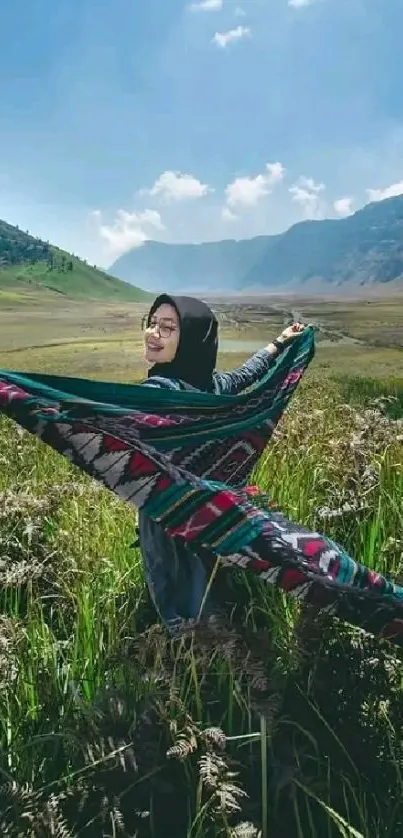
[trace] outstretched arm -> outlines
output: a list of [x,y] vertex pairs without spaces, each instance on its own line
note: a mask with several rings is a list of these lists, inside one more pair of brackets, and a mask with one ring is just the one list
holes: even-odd
[[226,373],[214,373],[215,389],[218,394],[234,395],[248,388],[265,375],[268,370],[274,363],[278,355],[282,348],[300,334],[306,328],[302,324],[296,323],[291,326],[286,328],[276,340],[257,352],[238,368]]
[[273,364],[279,351],[273,345],[273,351],[270,344],[269,346],[258,351],[239,367],[228,372],[224,373],[214,373],[215,391],[220,394],[234,395],[248,388],[262,377]]

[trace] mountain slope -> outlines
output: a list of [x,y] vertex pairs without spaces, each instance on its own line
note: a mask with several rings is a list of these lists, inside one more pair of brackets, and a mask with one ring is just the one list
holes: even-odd
[[263,290],[309,286],[346,285],[353,286],[394,282],[403,284],[403,195],[370,204],[346,219],[300,222],[281,235],[259,237],[242,241],[226,241],[194,245],[172,245],[150,242],[125,254],[111,266],[110,271],[122,279],[155,291],[167,286],[171,289],[230,291]]
[[239,242],[232,240],[199,244],[167,244],[151,241],[145,243],[142,247],[133,249],[119,258],[109,269],[116,276],[128,282],[133,282],[153,291],[161,291],[168,287],[171,291],[178,290],[194,291],[219,289],[226,290],[239,288],[249,270],[263,258],[267,245],[267,237],[262,236]]
[[303,222],[293,227],[275,240],[270,240],[260,262],[251,268],[245,278],[245,283],[250,286],[259,281],[265,273],[279,284],[292,282],[297,283],[319,280],[338,285],[346,283],[363,284],[386,283],[403,278],[403,196],[368,205],[346,219]]
[[37,297],[43,298],[57,295],[76,300],[125,301],[137,302],[148,298],[148,294],[140,289],[89,265],[84,261],[22,231],[18,228],[0,220],[0,299],[31,299]]

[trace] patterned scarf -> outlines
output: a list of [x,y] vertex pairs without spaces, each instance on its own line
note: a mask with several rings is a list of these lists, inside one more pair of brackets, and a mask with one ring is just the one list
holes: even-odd
[[295,597],[403,646],[403,588],[353,560],[333,541],[292,522],[266,504],[264,495],[254,504],[254,490],[244,487],[314,354],[314,334],[308,329],[293,341],[269,372],[247,392],[236,396],[221,396],[189,391],[182,392],[134,385],[122,385],[70,378],[0,371],[0,410],[129,503],[142,509],[173,537],[186,541],[194,553],[207,550],[225,562],[252,572]]

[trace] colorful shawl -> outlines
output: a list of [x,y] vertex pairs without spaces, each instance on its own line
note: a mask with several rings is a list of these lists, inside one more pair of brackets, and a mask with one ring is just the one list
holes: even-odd
[[174,538],[184,539],[195,553],[207,550],[224,561],[252,572],[297,598],[401,645],[403,641],[403,588],[353,560],[331,540],[291,522],[278,512],[253,504],[253,493],[243,488],[314,354],[314,334],[308,329],[285,350],[266,375],[247,392],[236,396],[214,395],[199,392],[166,390],[138,385],[124,385],[61,377],[0,371],[0,410],[129,503],[141,508]]

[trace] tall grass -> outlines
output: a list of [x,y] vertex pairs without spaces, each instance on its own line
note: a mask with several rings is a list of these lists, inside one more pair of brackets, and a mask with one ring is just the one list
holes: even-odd
[[[226,616],[218,624],[191,629],[171,641],[156,621],[144,584],[141,557],[133,547],[134,519],[132,511],[10,423],[0,422],[0,786],[0,833],[4,838],[24,836],[178,838],[243,837],[332,838],[336,836],[398,838],[403,831],[402,673],[400,653],[356,630],[297,606],[282,594],[239,571],[220,569],[216,582]],[[370,406],[371,385],[350,385],[351,405],[338,384],[310,382],[302,388],[256,472],[256,482],[277,500],[287,515],[322,530],[345,545],[356,558],[399,579],[403,573],[403,429],[399,420],[386,417],[380,405]]]
[[366,404],[379,398],[384,402],[387,414],[392,418],[400,418],[403,414],[403,379],[398,377],[390,378],[364,378],[357,376],[342,376],[337,379],[338,385],[343,396],[347,401],[353,404],[360,405]]

